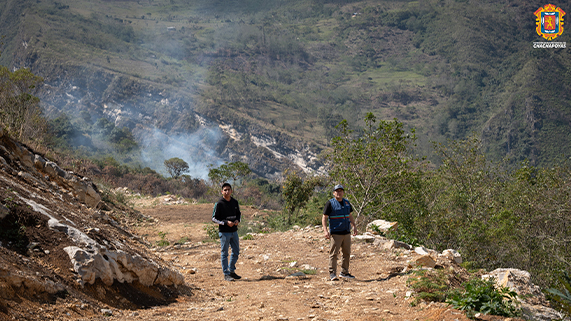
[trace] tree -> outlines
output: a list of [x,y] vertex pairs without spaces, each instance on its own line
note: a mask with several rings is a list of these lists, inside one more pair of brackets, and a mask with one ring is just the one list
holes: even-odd
[[290,172],[286,170],[285,173],[286,177],[283,185],[282,194],[285,202],[284,209],[288,216],[288,224],[290,226],[292,217],[297,212],[306,205],[310,198],[312,197],[315,187],[322,186],[324,185],[321,178],[317,176],[311,177],[304,180],[301,176],[294,172]]
[[224,182],[226,182],[231,179],[233,186],[237,180],[246,176],[251,173],[249,166],[245,163],[237,161],[238,162],[226,162],[215,169],[213,164],[209,165],[209,172],[208,176],[211,181],[216,185],[220,185]]
[[334,182],[344,185],[348,196],[354,208],[356,222],[363,214],[369,218],[377,218],[387,206],[393,205],[404,200],[407,196],[408,189],[416,177],[416,172],[412,165],[413,158],[407,156],[407,149],[415,139],[414,130],[410,130],[412,134],[405,134],[402,123],[395,119],[391,121],[377,121],[373,113],[368,113],[365,118],[365,125],[360,135],[349,129],[347,120],[342,121],[337,127],[340,132],[340,136],[334,137],[331,142],[333,149],[325,156],[329,167],[329,174]]
[[163,161],[168,173],[175,179],[176,179],[184,173],[188,171],[189,167],[188,163],[181,159],[176,157]]
[[39,104],[40,99],[33,95],[37,90],[39,84],[43,82],[43,78],[34,75],[27,69],[20,69],[11,73],[7,67],[0,66],[0,125],[12,136],[21,141],[28,142],[42,142],[47,131],[47,120],[43,117]]

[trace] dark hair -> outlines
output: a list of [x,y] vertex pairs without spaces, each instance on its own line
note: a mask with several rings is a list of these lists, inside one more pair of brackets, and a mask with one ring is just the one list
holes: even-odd
[[230,184],[226,182],[222,184],[221,189],[225,189],[223,188],[227,186],[230,187],[231,190],[232,188],[231,184]]

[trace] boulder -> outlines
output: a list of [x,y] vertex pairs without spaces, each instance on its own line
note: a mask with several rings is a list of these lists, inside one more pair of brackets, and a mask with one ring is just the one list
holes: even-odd
[[402,248],[407,250],[411,250],[412,248],[412,246],[407,244],[406,243],[394,240],[390,240],[386,242],[382,244],[382,245],[384,249],[391,249]]
[[28,149],[21,145],[16,143],[16,148],[13,149],[15,155],[25,167],[33,168],[34,164],[34,154],[29,151]]
[[0,269],[0,284],[4,284],[6,288],[2,289],[0,297],[9,298],[9,295],[2,295],[5,294],[11,294],[3,292],[14,292],[7,288],[18,289],[24,286],[27,291],[34,293],[41,293],[46,292],[51,294],[55,294],[66,289],[63,285],[53,282],[52,280],[39,278],[33,275],[28,275],[21,271],[13,271],[4,269]]
[[75,176],[71,176],[68,182],[72,188],[72,192],[80,201],[84,203],[89,207],[95,207],[101,201],[101,197],[98,192],[94,188],[92,183],[86,180],[81,180]]
[[173,285],[179,285],[184,284],[184,276],[179,272],[171,269],[161,268],[160,268],[158,272],[158,275],[154,283],[156,285],[166,285],[164,286]]
[[66,176],[66,172],[62,169],[55,163],[50,161],[49,161],[45,163],[44,171],[53,178],[62,177],[60,178],[65,178]]
[[366,242],[367,243],[373,243],[375,241],[375,237],[371,235],[363,234],[365,235],[357,235],[353,236],[354,239]]
[[[395,231],[398,225],[398,222],[390,222],[383,220],[378,219],[380,220],[375,220],[369,223],[366,228],[366,231],[375,234],[379,235],[379,231],[382,233],[386,233],[391,230]],[[372,226],[376,226],[375,230]]]
[[507,287],[514,291],[518,292],[525,288],[528,288],[531,283],[531,274],[526,271],[515,269],[505,268],[501,268],[493,271],[488,274],[482,276],[482,279],[486,279],[492,277],[495,279],[497,284],[502,287]]
[[10,210],[5,206],[1,204],[0,205],[0,220],[4,219],[10,212]]
[[383,248],[383,245],[389,241],[389,240],[383,237],[378,237],[374,239],[373,245],[377,247]]
[[482,275],[482,279],[493,277],[497,285],[502,287],[506,287],[518,294],[518,298],[521,303],[521,307],[524,313],[524,318],[531,320],[545,320],[562,319],[563,317],[560,313],[553,309],[549,308],[549,304],[539,287],[535,285],[531,282],[531,274],[526,271],[516,269],[502,268],[493,271],[486,275]]
[[39,155],[35,155],[34,158],[34,165],[36,169],[40,170],[44,170],[44,168],[46,164],[46,160]]
[[411,262],[411,265],[416,266],[426,267],[430,268],[434,268],[436,265],[436,261],[429,255],[424,255],[415,259]]
[[449,259],[457,264],[461,264],[462,262],[462,258],[460,254],[456,250],[452,249],[447,249],[442,252],[441,256],[445,257]]
[[179,285],[184,283],[184,278],[182,274],[173,270],[159,267],[159,265],[151,261],[145,259],[138,255],[133,256],[121,250],[113,251],[108,251],[104,249],[102,252],[92,251],[87,251],[76,246],[69,246],[64,249],[70,258],[74,270],[81,278],[82,285],[86,283],[93,284],[99,277],[104,284],[111,286],[115,280],[121,283],[131,283],[137,279],[143,285],[147,286],[158,285]]
[[415,253],[419,254],[420,255],[429,255],[434,259],[436,259],[438,256],[438,252],[434,250],[425,248],[426,247],[419,246],[421,247],[415,247],[414,249]]

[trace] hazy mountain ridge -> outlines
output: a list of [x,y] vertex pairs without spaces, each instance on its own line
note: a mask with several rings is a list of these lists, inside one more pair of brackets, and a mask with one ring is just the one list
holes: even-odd
[[[258,174],[265,176],[280,172],[306,156],[299,151],[310,149],[314,158],[334,133],[333,127],[344,117],[356,126],[370,110],[382,118],[397,117],[409,127],[418,128],[420,153],[430,154],[429,141],[464,137],[474,132],[480,133],[493,157],[509,156],[516,161],[528,158],[536,165],[548,164],[570,149],[567,118],[571,109],[563,94],[568,88],[567,50],[532,49],[532,41],[541,41],[535,33],[533,13],[542,3],[468,1],[464,2],[353,2],[339,1],[302,3],[295,0],[263,5],[255,1],[246,2],[233,14],[236,3],[194,3],[174,0],[141,2],[105,1],[99,7],[87,2],[53,1],[18,3],[9,0],[0,15],[23,21],[17,26],[6,27],[7,33],[2,61],[16,68],[27,67],[45,79],[45,88],[40,95],[48,114],[55,116],[62,111],[76,117],[90,115],[88,119],[73,121],[80,127],[104,117],[120,127],[127,126],[141,144],[153,131],[179,138],[202,129],[197,117],[210,119],[214,135],[202,142],[203,148],[212,147],[203,165],[233,159],[246,160]],[[229,125],[245,137],[238,141],[223,128]],[[263,137],[274,137],[271,147],[255,142]],[[317,170],[322,164],[309,162],[307,167]],[[560,42],[569,37],[565,32]]]

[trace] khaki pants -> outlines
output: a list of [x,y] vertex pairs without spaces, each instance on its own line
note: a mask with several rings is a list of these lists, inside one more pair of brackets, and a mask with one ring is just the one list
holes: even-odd
[[337,268],[337,257],[341,248],[343,254],[341,268],[341,272],[345,274],[349,274],[349,263],[351,251],[351,234],[339,235],[331,234],[331,240],[329,254],[329,274],[336,274]]

